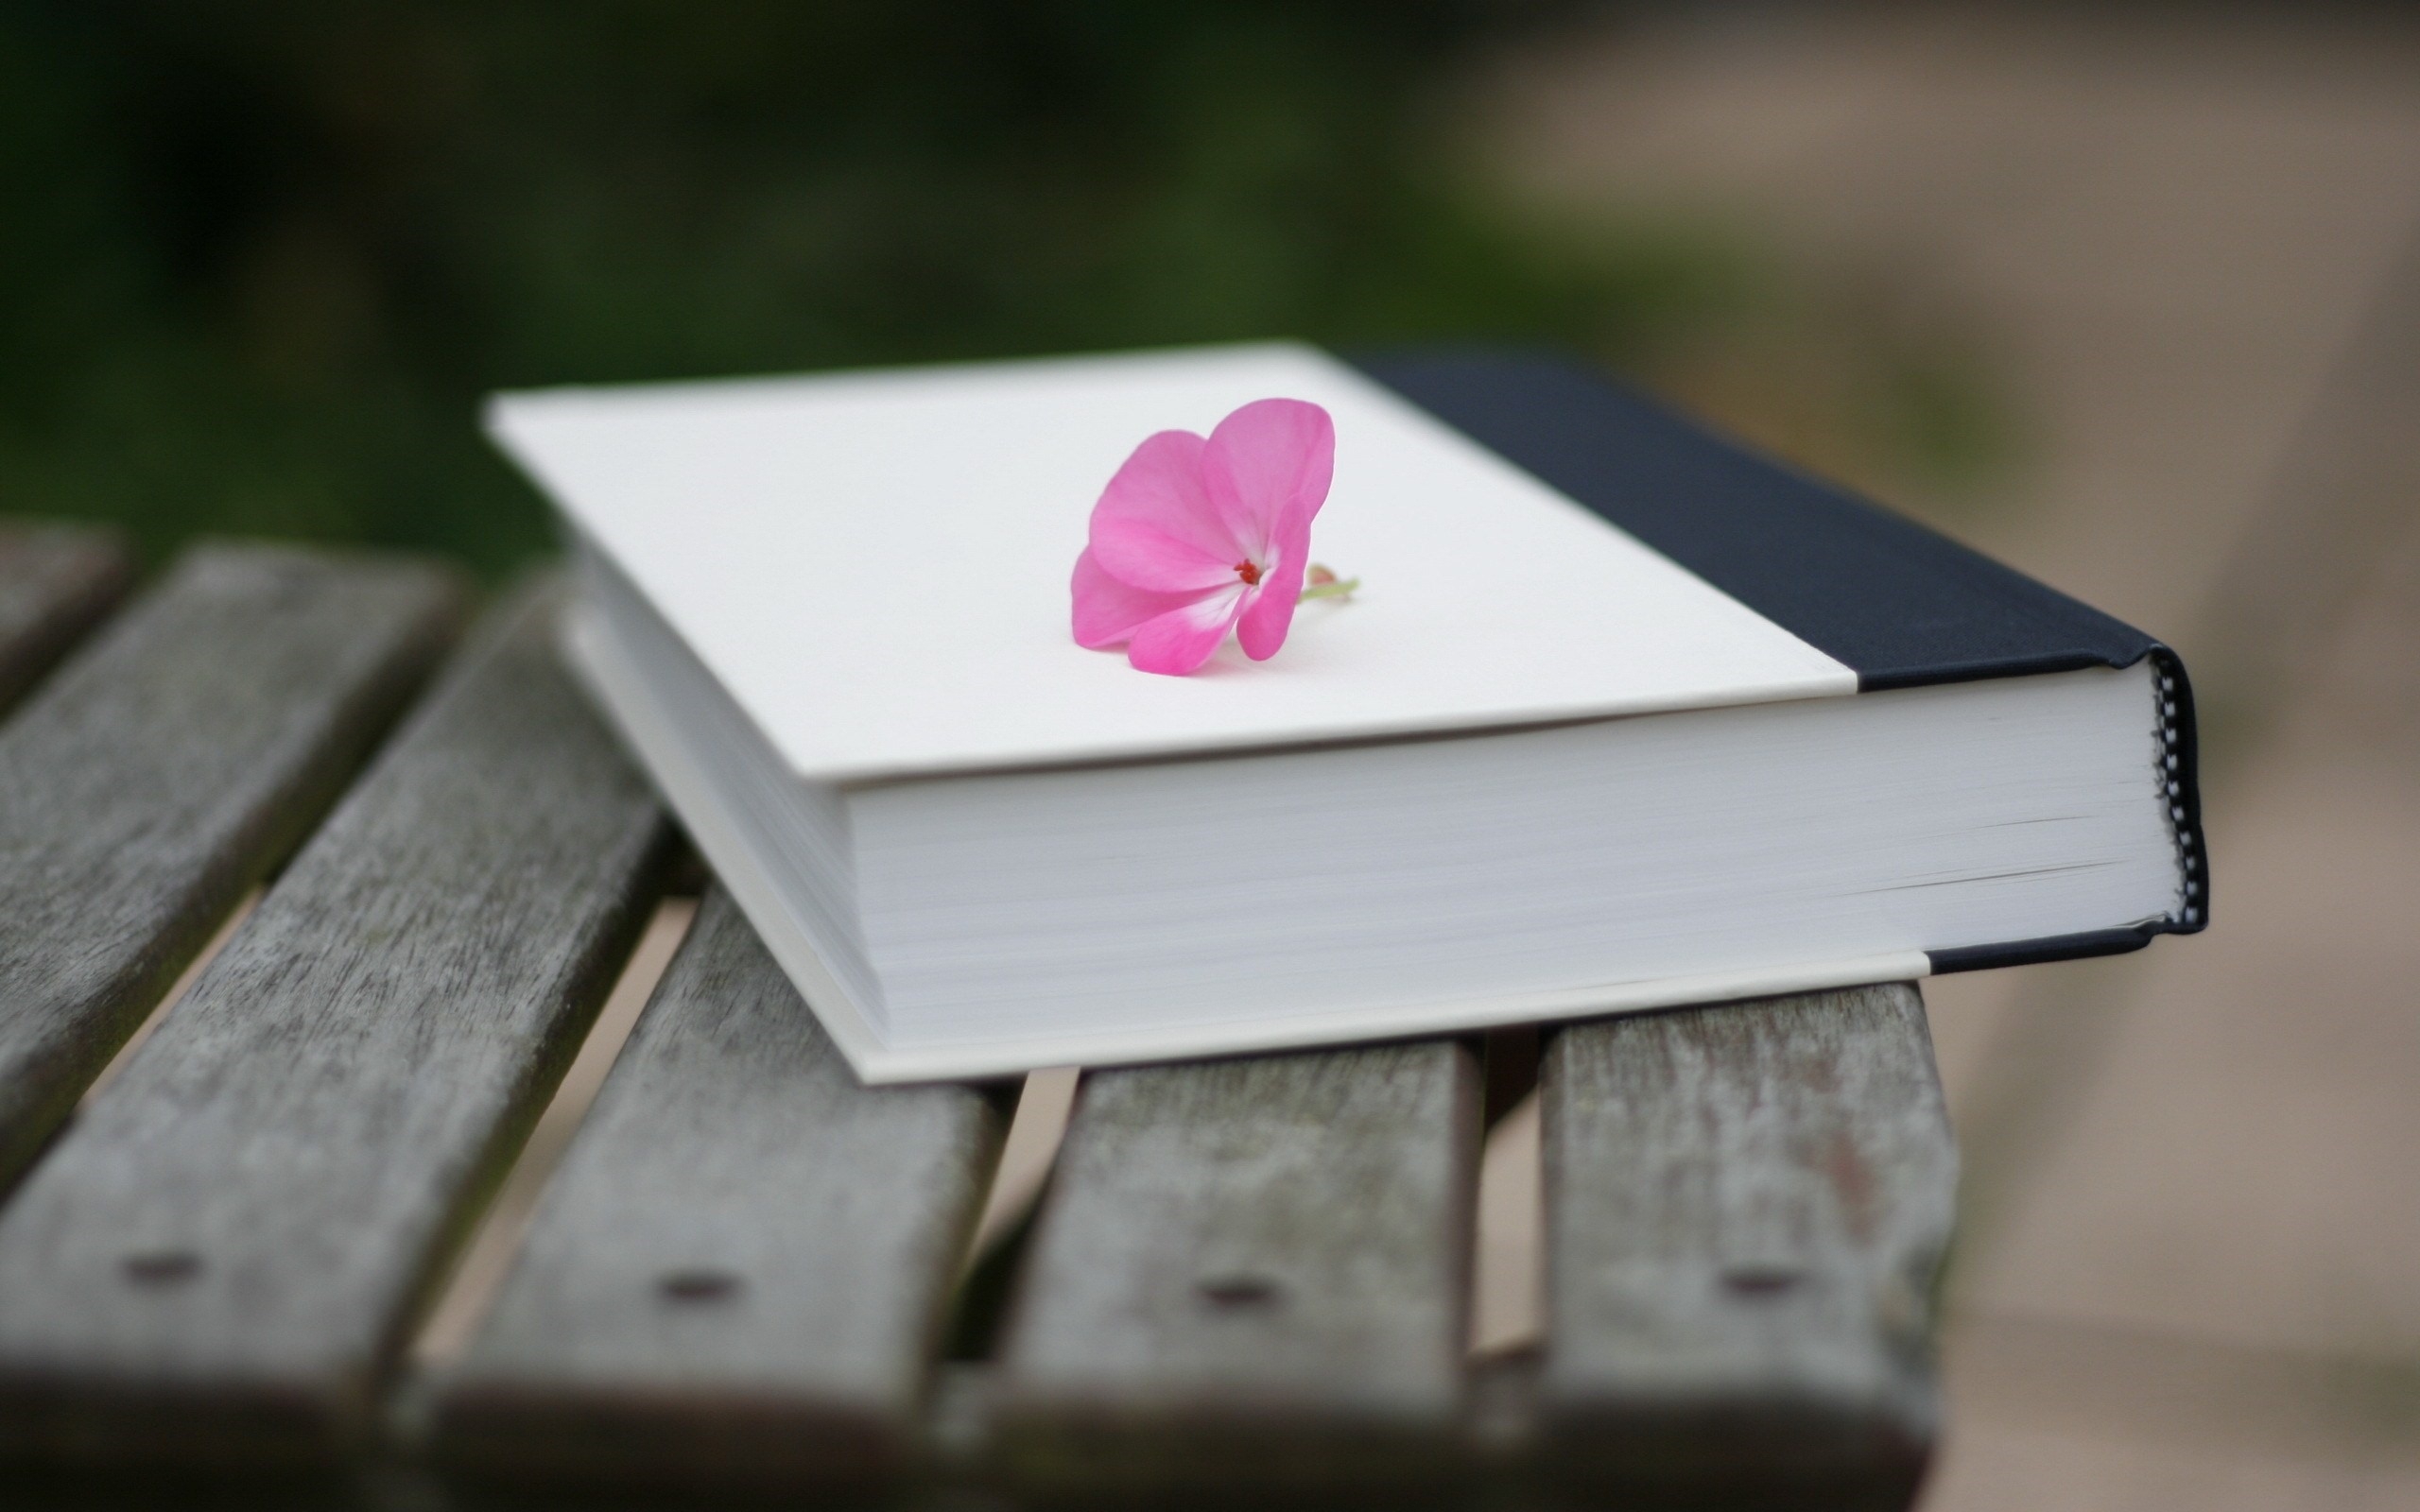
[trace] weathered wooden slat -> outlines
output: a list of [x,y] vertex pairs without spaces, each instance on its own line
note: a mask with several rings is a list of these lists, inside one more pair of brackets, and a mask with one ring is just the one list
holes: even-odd
[[507,610],[432,693],[135,1057],[63,1135],[0,1214],[0,1446],[49,1458],[313,1462],[342,1451],[364,1432],[377,1381],[435,1270],[535,1117],[645,918],[672,840],[668,821],[554,661],[545,601]]
[[1898,1507],[1913,1497],[1938,1417],[1929,1347],[1930,1291],[1951,1230],[1957,1164],[1919,997],[1912,987],[1893,985],[1617,1019],[1566,1029],[1550,1044],[1542,1081],[1548,1250],[1548,1339],[1540,1397],[1547,1452],[1558,1474],[1604,1500],[1672,1504]]
[[735,904],[713,891],[545,1194],[516,1265],[465,1358],[432,1387],[430,1451],[447,1468],[475,1474],[602,1481],[865,1479],[903,1466],[921,1438],[921,1409],[942,1317],[1001,1133],[998,1110],[977,1091],[959,1086],[861,1088]]
[[200,548],[59,670],[0,729],[0,1189],[20,1170],[234,902],[305,833],[450,641],[458,621],[461,591],[452,576],[416,561],[330,556],[267,546]]
[[1187,1484],[1315,1491],[1368,1482],[1401,1495],[1419,1488],[1458,1454],[1471,1196],[1478,1145],[1478,1079],[1472,1055],[1459,1042],[1428,1043],[1095,1074],[1083,1085],[1012,1314],[999,1379],[998,1443],[1007,1472],[1037,1490],[1118,1494]]
[[0,710],[6,710],[78,639],[116,605],[132,580],[132,559],[120,538],[111,531],[80,527],[12,524],[0,525]]

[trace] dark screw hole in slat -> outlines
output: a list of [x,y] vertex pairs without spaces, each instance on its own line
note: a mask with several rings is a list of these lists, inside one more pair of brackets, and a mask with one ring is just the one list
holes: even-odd
[[1736,1295],[1751,1298],[1766,1298],[1777,1297],[1796,1289],[1806,1279],[1805,1272],[1793,1267],[1775,1265],[1741,1265],[1728,1268],[1721,1273],[1721,1281],[1725,1288]]
[[1235,1275],[1201,1279],[1195,1285],[1196,1294],[1213,1307],[1222,1310],[1246,1310],[1273,1306],[1282,1299],[1283,1292],[1279,1284],[1270,1278],[1249,1275]]
[[121,1258],[121,1269],[127,1280],[138,1285],[156,1287],[173,1286],[198,1278],[202,1268],[200,1257],[188,1250],[160,1250],[131,1253]]
[[742,1288],[741,1279],[728,1272],[700,1268],[668,1271],[658,1278],[657,1288],[660,1295],[667,1300],[687,1303],[719,1301],[735,1296]]

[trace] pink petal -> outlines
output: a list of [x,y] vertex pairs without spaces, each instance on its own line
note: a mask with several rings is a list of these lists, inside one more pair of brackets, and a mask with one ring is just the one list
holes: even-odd
[[1246,654],[1254,661],[1266,661],[1282,646],[1290,627],[1308,566],[1308,543],[1311,510],[1298,508],[1288,511],[1279,521],[1268,555],[1270,563],[1238,620],[1237,638]]
[[1242,586],[1237,582],[1234,591],[1211,594],[1146,622],[1133,632],[1129,647],[1129,663],[1139,671],[1180,676],[1195,672],[1213,656],[1234,624],[1243,601]]
[[1332,479],[1335,439],[1332,419],[1322,406],[1299,400],[1268,399],[1242,405],[1220,421],[1204,445],[1199,461],[1201,482],[1226,530],[1253,560],[1262,561],[1288,510],[1300,508],[1306,523],[1325,500]]
[[1088,549],[1078,558],[1071,581],[1073,635],[1078,644],[1095,650],[1125,643],[1140,624],[1193,602],[1201,593],[1171,593],[1135,588],[1106,573]]
[[1094,507],[1089,527],[1090,550],[1105,572],[1135,587],[1165,592],[1200,591],[1236,581],[1236,565],[1245,557],[1211,505],[1202,484],[1201,460],[1205,441],[1190,432],[1164,431],[1144,439],[1113,477]]

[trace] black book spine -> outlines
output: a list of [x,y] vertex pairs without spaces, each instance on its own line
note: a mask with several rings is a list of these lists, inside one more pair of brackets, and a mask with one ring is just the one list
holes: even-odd
[[1906,519],[1726,440],[1632,393],[1579,361],[1539,351],[1427,349],[1350,355],[1356,368],[1856,672],[1860,692],[2153,662],[2160,688],[2162,781],[2184,884],[2176,913],[2132,928],[1930,953],[1941,972],[2139,949],[2153,934],[2199,932],[2209,920],[2210,875],[2202,822],[2192,693],[2181,658],[2152,637]]

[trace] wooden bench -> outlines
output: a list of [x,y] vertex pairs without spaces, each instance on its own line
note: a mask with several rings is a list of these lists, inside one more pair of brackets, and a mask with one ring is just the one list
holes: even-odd
[[[674,826],[554,661],[543,587],[473,616],[458,578],[419,560],[253,545],[197,547],[111,615],[130,574],[106,538],[60,531],[0,535],[0,1481],[66,1496],[165,1484],[281,1488],[309,1503],[441,1507],[574,1497],[882,1494],[920,1504],[1281,1498],[1534,1505],[1905,1506],[1936,1435],[1930,1292],[1951,1228],[1955,1162],[1918,993],[1894,985],[1589,1022],[1551,1035],[1541,1057],[1549,1321],[1543,1349],[1475,1364],[1464,1349],[1484,1047],[1454,1040],[1089,1074],[1039,1211],[1016,1241],[962,1279],[1014,1090],[858,1087],[735,909],[713,887],[544,1193],[506,1281],[456,1363],[415,1371],[403,1350],[685,854]],[[260,902],[106,1086],[92,1083],[251,888]]]

